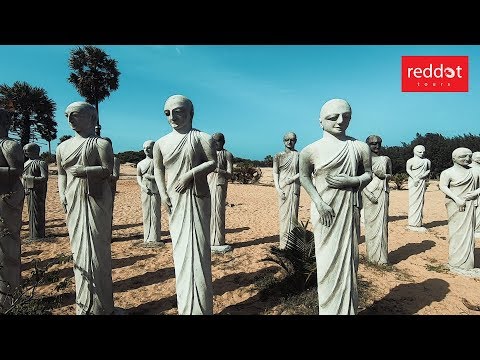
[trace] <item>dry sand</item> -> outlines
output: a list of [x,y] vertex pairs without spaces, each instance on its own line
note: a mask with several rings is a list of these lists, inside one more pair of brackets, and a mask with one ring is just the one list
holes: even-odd
[[[359,277],[366,293],[359,314],[421,314],[478,315],[480,312],[468,309],[462,302],[462,298],[477,306],[480,302],[480,280],[450,273],[445,267],[448,260],[447,222],[443,195],[438,189],[437,183],[432,181],[426,192],[424,215],[424,224],[428,229],[428,233],[416,233],[407,230],[408,190],[392,190],[390,195],[389,258],[392,266],[384,268],[372,266],[360,261]],[[271,169],[265,168],[259,185],[229,184],[226,215],[227,243],[234,246],[233,253],[212,255],[212,265],[214,296],[214,314],[282,314],[282,298],[260,296],[256,282],[267,274],[281,274],[281,268],[274,263],[261,260],[269,255],[270,246],[278,244],[278,209]],[[122,165],[114,209],[112,254],[113,262],[112,274],[115,306],[125,309],[127,314],[177,314],[171,238],[169,234],[167,215],[162,211],[162,239],[167,244],[160,248],[145,248],[140,246],[143,236],[140,194],[133,167]],[[36,262],[40,267],[57,262],[63,255],[70,256],[69,238],[64,220],[65,216],[59,202],[56,176],[52,175],[48,183],[46,233],[49,241],[22,243],[22,277],[29,278]],[[53,314],[75,314],[75,292],[71,259],[66,262],[48,266],[47,283],[37,289],[38,294],[56,302]],[[299,220],[305,222],[309,219],[310,200],[302,187]],[[26,240],[28,234],[27,213],[25,208],[21,237]],[[475,266],[480,268],[480,243],[477,239],[475,254]],[[359,254],[365,254],[363,227]],[[55,289],[63,281],[65,289]]]

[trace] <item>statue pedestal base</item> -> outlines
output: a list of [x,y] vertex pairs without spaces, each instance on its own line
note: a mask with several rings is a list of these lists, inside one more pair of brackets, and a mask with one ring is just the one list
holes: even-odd
[[428,231],[425,227],[421,226],[407,226],[407,229],[412,231],[421,232],[428,232]]
[[219,245],[211,246],[211,252],[214,253],[225,253],[233,250],[233,247],[230,245],[226,244],[224,245]]

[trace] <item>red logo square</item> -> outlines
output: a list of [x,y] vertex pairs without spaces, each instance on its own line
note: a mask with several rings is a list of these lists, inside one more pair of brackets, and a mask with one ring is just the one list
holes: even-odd
[[401,72],[402,82],[402,92],[468,92],[468,56],[402,56]]

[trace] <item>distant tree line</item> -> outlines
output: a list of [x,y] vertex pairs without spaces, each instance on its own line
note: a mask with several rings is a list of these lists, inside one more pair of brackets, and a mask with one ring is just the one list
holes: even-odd
[[[469,134],[459,135],[449,138],[437,133],[427,133],[424,135],[417,133],[414,139],[409,143],[402,142],[402,146],[386,146],[382,148],[382,155],[388,156],[392,161],[393,174],[406,173],[406,161],[413,156],[413,148],[417,145],[421,145],[425,146],[425,157],[431,160],[431,178],[438,179],[442,171],[453,165],[451,158],[452,151],[459,147],[466,147],[473,151],[480,151],[480,135]],[[269,167],[273,167],[273,157],[268,155],[262,160],[256,160],[234,157],[233,161],[236,166]],[[116,154],[122,163],[128,162],[137,164],[141,160],[145,158],[144,151],[128,151]]]
[[425,157],[431,160],[431,174],[430,178],[434,179],[438,179],[442,171],[453,165],[451,155],[456,148],[463,147],[469,148],[473,152],[480,151],[480,135],[467,134],[454,136],[455,137],[448,138],[438,133],[427,133],[424,135],[417,133],[415,137],[409,144],[402,142],[402,146],[397,146],[383,147],[381,154],[389,157],[392,161],[393,174],[406,173],[406,161],[413,156],[413,150],[416,145],[423,145],[425,148]]

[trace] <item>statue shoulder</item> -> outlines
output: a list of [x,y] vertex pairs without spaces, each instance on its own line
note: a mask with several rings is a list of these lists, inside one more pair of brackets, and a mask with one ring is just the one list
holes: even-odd
[[23,149],[21,145],[16,141],[11,139],[7,139],[3,141],[2,146],[3,150],[9,153],[12,152],[21,152],[23,155]]

